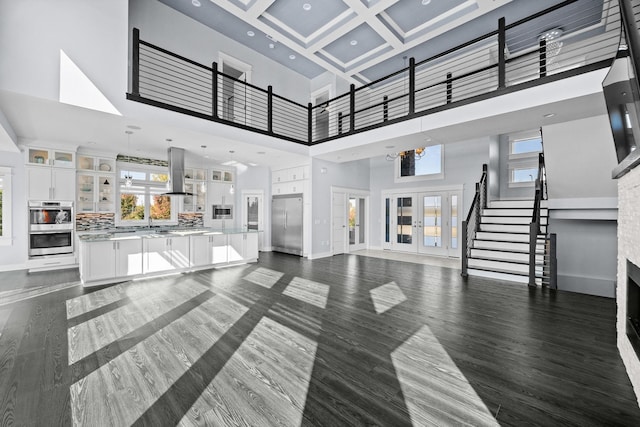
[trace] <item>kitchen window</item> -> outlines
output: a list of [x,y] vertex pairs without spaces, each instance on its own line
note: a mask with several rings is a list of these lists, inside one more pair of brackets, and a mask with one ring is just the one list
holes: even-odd
[[12,202],[11,193],[12,187],[11,183],[12,173],[11,168],[5,167],[0,167],[0,246],[8,245],[12,245],[12,229],[11,222]]
[[424,147],[416,156],[416,152],[421,149],[405,151],[395,159],[395,182],[407,182],[434,179],[440,179],[444,178],[444,148],[442,144]]
[[[168,172],[167,168],[149,167],[138,165],[133,167],[129,164],[119,164],[119,193],[120,207],[116,219],[116,224],[123,226],[170,225],[177,225],[178,197],[162,194],[167,192],[168,178]],[[131,185],[126,185],[129,179]]]

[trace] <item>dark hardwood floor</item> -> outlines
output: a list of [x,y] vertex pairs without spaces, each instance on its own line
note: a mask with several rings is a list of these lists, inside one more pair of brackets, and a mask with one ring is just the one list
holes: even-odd
[[[29,293],[0,305],[0,425],[99,425],[326,426],[380,425],[387,426],[459,425],[640,426],[640,410],[616,347],[614,300],[565,292],[556,292],[477,278],[461,279],[459,270],[352,255],[313,260],[274,253],[262,253],[257,264],[129,282],[91,290],[69,285],[45,294]],[[13,282],[4,289],[20,289],[33,283],[15,273],[0,273],[0,283]],[[66,282],[74,273],[52,271],[45,281],[53,285]]]

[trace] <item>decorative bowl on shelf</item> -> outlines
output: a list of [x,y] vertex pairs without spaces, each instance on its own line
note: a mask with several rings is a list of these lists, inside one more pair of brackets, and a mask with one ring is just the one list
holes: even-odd
[[99,167],[101,171],[111,171],[111,166],[109,164],[103,163],[99,165]]

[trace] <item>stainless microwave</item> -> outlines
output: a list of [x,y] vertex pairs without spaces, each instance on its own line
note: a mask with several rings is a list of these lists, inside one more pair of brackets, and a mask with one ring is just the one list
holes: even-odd
[[212,219],[233,219],[233,205],[212,205]]

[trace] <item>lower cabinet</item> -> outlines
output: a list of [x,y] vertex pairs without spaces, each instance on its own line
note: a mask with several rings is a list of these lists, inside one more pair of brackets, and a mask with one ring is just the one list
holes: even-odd
[[143,240],[144,259],[143,264],[143,274],[150,273],[174,270],[180,270],[188,268],[190,264],[189,251],[189,236],[182,236],[180,237],[154,238],[148,238]]
[[103,284],[135,276],[170,271],[186,271],[190,269],[236,263],[257,261],[258,255],[258,233],[248,233],[226,234],[219,234],[164,237],[143,238],[139,237],[119,240],[91,241],[80,241],[80,275],[83,284]]
[[137,275],[142,274],[142,248],[142,242],[140,238],[136,239],[111,241],[81,242],[80,247],[80,266],[81,278],[83,282],[97,281],[118,278],[124,278]]

